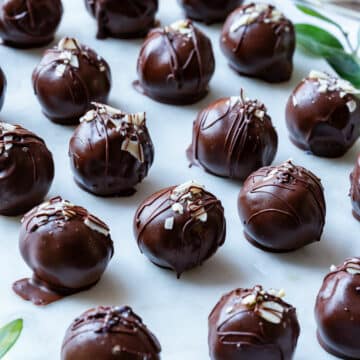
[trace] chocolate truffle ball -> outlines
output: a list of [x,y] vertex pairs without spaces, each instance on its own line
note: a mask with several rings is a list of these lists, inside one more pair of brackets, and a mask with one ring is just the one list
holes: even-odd
[[318,339],[323,348],[330,353],[343,359],[360,359],[360,345],[359,341],[360,333],[360,258],[359,257],[348,259],[341,265],[331,267],[331,271],[325,278],[323,284],[317,297],[315,308],[315,316],[318,328],[317,333]]
[[350,195],[351,197],[353,208],[353,214],[356,219],[360,221],[360,155],[359,153],[355,167],[350,177],[351,183]]
[[63,9],[61,0],[1,0],[0,5],[0,35],[5,45],[21,48],[40,47],[49,43],[53,40],[54,36],[62,17]]
[[96,18],[98,27],[97,38],[102,39],[109,37],[122,38],[134,38],[144,36],[155,24],[155,15],[158,9],[158,0],[84,0],[88,11]]
[[162,190],[150,196],[139,207],[134,218],[134,231],[140,251],[146,255],[154,264],[175,271],[179,277],[184,271],[191,269],[201,264],[215,253],[219,246],[225,242],[226,227],[223,208],[220,201],[213,195],[205,190],[202,186],[192,181],[177,186],[173,186]]
[[152,30],[148,35],[141,49],[137,65],[137,69],[139,80],[134,83],[135,88],[142,93],[152,98],[157,101],[170,104],[180,105],[191,104],[197,102],[207,94],[209,81],[213,75],[215,68],[215,61],[210,39],[188,20],[181,20],[169,26]]
[[63,297],[89,288],[99,281],[113,254],[113,244],[109,234],[109,228],[103,222],[83,208],[72,204],[60,197],[56,197],[36,207],[26,214],[22,220],[19,239],[20,251],[23,258],[27,264],[33,271],[33,278],[20,280],[14,283],[13,288],[16,293],[24,299],[31,301],[36,305],[46,305]]
[[145,121],[145,113],[127,114],[109,106],[97,103],[93,103],[94,108],[85,114],[80,120],[80,124],[75,131],[70,141],[69,154],[75,181],[82,188],[96,195],[104,196],[119,195],[130,195],[134,193],[134,186],[140,182],[146,177],[153,162],[154,154],[154,149]]
[[42,202],[48,192],[53,180],[54,174],[54,165],[52,155],[41,138],[18,125],[11,125],[0,121],[0,214],[3,215],[13,216],[23,214],[34,206]]
[[349,82],[323,72],[317,71],[311,71],[309,77],[305,78],[295,89],[289,99],[286,109],[286,119],[291,141],[301,149],[312,152],[314,155],[326,157],[339,157],[346,153],[360,135],[360,100],[356,95],[360,95],[360,90],[355,89]]
[[236,8],[242,4],[245,0],[178,0],[178,1],[185,11],[186,17],[196,21],[201,21],[207,24],[210,24],[218,22],[222,22],[227,16],[231,12]]
[[295,49],[295,33],[293,24],[279,11],[273,5],[250,3],[235,10],[230,14],[225,23],[223,28],[220,42],[222,50],[228,60],[230,67],[242,75],[258,78],[266,81],[272,83],[282,82],[290,79],[293,68],[293,64],[292,60]]
[[6,89],[7,87],[7,81],[4,73],[0,67],[0,110],[2,109],[4,102]]
[[223,98],[212,103],[199,113],[194,123],[192,144],[188,150],[188,157],[192,164],[199,165],[208,172],[215,175],[237,179],[242,181],[246,179],[250,173],[264,166],[271,164],[277,151],[277,134],[267,113],[266,107],[260,102],[256,100],[251,100],[244,96],[241,90],[240,97]]
[[284,295],[283,289],[278,292],[274,290],[264,291],[260,285],[250,289],[237,289],[223,296],[212,311],[209,317],[209,343],[210,359],[216,360],[292,360],[295,351],[300,331],[295,308],[281,299]]
[[249,176],[240,192],[238,200],[238,209],[240,218],[243,223],[245,237],[254,245],[266,251],[279,252],[285,252],[295,250],[316,241],[320,241],[325,221],[326,210],[323,187],[320,180],[313,173],[302,167],[293,165],[290,160],[280,165],[262,168]]
[[101,306],[87,311],[73,321],[67,331],[62,345],[61,360],[87,360],[91,359],[106,360],[160,360],[161,347],[156,337],[144,324],[139,316],[128,306],[120,307]]
[[76,39],[70,38],[63,38],[56,47],[46,51],[39,65],[35,68],[32,78],[34,90],[41,105],[44,114],[54,122],[62,124],[77,124],[80,118],[90,107],[91,101],[102,102],[106,102],[111,88],[111,77],[109,65],[93,50],[79,43]]

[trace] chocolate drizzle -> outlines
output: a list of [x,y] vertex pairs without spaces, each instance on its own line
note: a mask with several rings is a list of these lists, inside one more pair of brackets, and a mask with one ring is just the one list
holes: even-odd
[[100,102],[106,102],[111,86],[111,77],[109,65],[98,55],[91,49],[81,44],[74,38],[63,38],[55,48],[46,51],[42,60],[33,73],[32,81],[35,93],[38,97],[43,109],[44,114],[52,120],[59,123],[66,124],[77,124],[80,117],[89,109],[91,101]]
[[[188,20],[181,20],[167,27],[154,29],[149,34],[140,52],[138,63],[138,70],[139,80],[134,83],[135,88],[158,101],[173,104],[189,104],[197,101],[206,95],[208,84],[214,72],[215,67],[215,63],[210,40]],[[158,55],[160,48],[163,55],[160,59]],[[167,59],[166,65],[163,59]]]
[[0,14],[0,35],[6,45],[23,48],[38,47],[45,45],[52,41],[63,14],[63,9],[61,0],[8,0],[2,2]]
[[145,113],[128,114],[104,104],[92,103],[93,109],[89,111],[80,119],[81,123],[75,131],[70,141],[69,154],[75,180],[79,186],[92,193],[103,196],[124,195],[134,194],[134,187],[146,177],[154,159],[154,148],[146,124]]
[[352,359],[356,359],[360,358],[360,347],[358,341],[360,334],[360,294],[359,290],[360,286],[360,258],[355,257],[344,260],[344,263],[338,266],[332,266],[330,272],[325,277],[321,288],[317,297],[315,308],[315,316],[318,328],[317,333],[318,339],[323,348],[330,353],[340,358]]
[[350,176],[351,185],[350,194],[351,199],[353,208],[353,214],[356,219],[360,221],[360,153],[358,157],[353,171]]
[[273,127],[265,106],[260,101],[247,99],[241,89],[240,96],[221,99],[216,101],[200,112],[193,126],[193,140],[188,152],[189,161],[193,164],[202,166],[208,172],[216,175],[245,180],[249,174],[260,167],[270,164],[275,156],[277,147],[277,135]]
[[245,234],[248,240],[255,245],[265,250],[278,252],[294,250],[315,241],[319,241],[324,228],[326,209],[323,188],[319,179],[309,171],[302,167],[293,165],[290,160],[279,166],[265,167],[252,174],[246,181],[240,193],[238,204],[240,217],[243,221]]
[[223,296],[209,316],[209,344],[210,356],[212,360],[223,360],[239,358],[246,360],[261,359],[268,359],[289,360],[293,358],[300,330],[295,308],[285,302],[280,297],[284,295],[283,291],[277,292],[273,290],[265,292],[260,285],[250,289],[237,289]]
[[241,74],[262,79],[269,82],[279,82],[286,81],[290,78],[292,71],[292,59],[295,49],[295,34],[293,25],[285,16],[272,5],[250,3],[235,10],[227,19],[223,28],[221,40],[221,47],[230,64],[233,69]]
[[102,39],[109,37],[122,38],[132,38],[144,36],[155,24],[155,15],[158,9],[158,0],[123,0],[120,2],[117,0],[85,0],[85,3],[88,10],[97,20],[98,29],[97,34],[97,38]]
[[34,272],[33,279],[23,279],[14,283],[13,290],[24,299],[31,301],[36,305],[45,305],[60,299],[64,296],[88,289],[98,282],[113,254],[113,244],[109,234],[109,229],[106,224],[83,208],[72,204],[60,197],[56,197],[38,206],[25,215],[23,219],[19,237],[21,253],[25,261]]
[[0,213],[3,215],[20,215],[41,202],[48,191],[51,185],[54,175],[54,167],[52,155],[41,138],[18,125],[11,125],[0,121],[0,168],[1,172],[0,187]]
[[73,322],[69,328],[65,336],[62,347],[62,360],[67,360],[84,359],[96,356],[96,358],[124,358],[144,360],[156,360],[160,359],[161,346],[156,338],[143,323],[141,318],[133,312],[131,308],[127,306],[119,307],[100,306],[96,308],[88,310]]
[[178,186],[170,187],[152,195],[139,206],[134,219],[134,230],[140,250],[153,262],[157,265],[174,270],[180,276],[182,272],[199,265],[208,258],[224,243],[226,230],[223,208],[219,200],[201,186],[192,181]]

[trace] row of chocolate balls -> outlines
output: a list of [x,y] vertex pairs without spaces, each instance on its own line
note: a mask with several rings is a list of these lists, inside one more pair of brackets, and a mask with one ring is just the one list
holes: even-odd
[[[137,66],[139,79],[134,85],[141,92],[158,101],[175,104],[186,104],[196,102],[208,93],[208,85],[214,73],[215,61],[210,39],[188,20],[181,20],[169,26],[155,29],[149,34],[141,48]],[[74,40],[66,39],[60,42],[58,46],[45,52],[43,59],[33,74],[33,86],[45,115],[57,123],[77,123],[78,119],[88,108],[90,101],[106,102],[111,88],[111,80],[110,69],[106,61],[101,58],[92,50]],[[264,4],[250,4],[236,10],[225,26],[222,38],[224,52],[228,55],[231,66],[236,68],[238,72],[251,76],[260,77],[272,82],[288,80],[292,72],[292,59],[295,48],[294,25],[272,6]],[[259,32],[265,33],[271,40],[259,44]],[[253,48],[254,55],[250,56],[249,51]],[[228,39],[224,40],[227,32],[229,32]],[[235,56],[234,47],[238,48]],[[241,40],[245,35],[247,40]],[[236,33],[235,40],[232,33]],[[245,59],[249,55],[251,59]]]
[[[63,14],[62,0],[29,0],[25,2],[18,0],[8,0],[1,3],[0,30],[0,36],[7,45],[24,48],[37,47],[45,45],[52,41],[59,25]],[[113,37],[118,38],[130,38],[143,37],[156,23],[155,17],[158,10],[158,0],[138,0],[134,1],[102,0],[84,0],[86,8],[97,20],[98,29],[97,38]],[[210,0],[180,0],[180,4],[184,9],[187,17],[207,23],[222,22],[230,12],[242,4],[244,0],[226,0],[221,2]]]
[[[273,290],[265,291],[260,285],[250,289],[240,288],[223,295],[210,314],[208,321],[208,337],[209,355],[212,360],[220,360],[239,359],[243,360],[264,359],[273,359],[292,360],[295,352],[300,330],[295,308],[282,299],[285,294],[283,290],[277,291]],[[62,344],[61,360],[83,360],[95,357],[99,359],[135,358],[158,360],[161,356],[161,346],[155,335],[147,327],[139,316],[128,306],[122,307],[99,306],[83,313],[69,326]],[[332,266],[331,271],[325,278],[316,300],[315,313],[318,341],[325,350],[337,357],[356,359],[360,358],[360,347],[358,341],[360,318],[360,309],[358,300],[360,284],[360,258],[352,258],[337,266]]]

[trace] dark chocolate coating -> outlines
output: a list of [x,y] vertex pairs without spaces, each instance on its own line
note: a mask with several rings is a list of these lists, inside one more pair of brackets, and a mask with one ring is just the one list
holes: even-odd
[[7,82],[6,77],[2,69],[0,67],[0,110],[2,109],[4,102],[7,85]]
[[325,222],[326,208],[323,188],[320,180],[313,173],[302,167],[294,165],[289,161],[277,166],[265,167],[260,169],[249,176],[240,192],[238,200],[238,209],[240,218],[243,223],[245,236],[252,244],[266,251],[279,252],[292,251],[316,241],[320,241]]
[[175,271],[179,277],[185,271],[200,265],[217,251],[218,247],[225,242],[226,227],[223,208],[220,201],[213,195],[194,182],[188,182],[177,187],[173,186],[162,190],[150,196],[139,206],[134,219],[134,231],[140,251],[146,255],[154,264]]
[[103,39],[108,37],[123,38],[134,38],[144,36],[155,24],[155,16],[158,9],[158,0],[85,0],[85,4],[89,12],[96,18],[98,27],[97,34],[97,39]]
[[353,208],[353,214],[356,219],[360,221],[360,153],[358,157],[353,171],[350,176],[351,184],[350,194]]
[[360,345],[359,341],[360,333],[360,258],[355,258],[347,259],[342,265],[332,268],[330,273],[324,279],[323,284],[317,297],[315,308],[315,315],[317,326],[317,333],[318,339],[323,348],[330,353],[342,359],[360,359]]
[[63,9],[61,0],[1,0],[0,5],[0,35],[5,45],[21,48],[41,47],[51,42],[57,29],[62,17]]
[[[286,109],[286,121],[291,140],[295,145],[304,150],[312,152],[314,155],[326,157],[338,157],[344,155],[357,139],[360,135],[360,99],[354,95],[358,92],[351,86],[351,84],[321,72],[312,72],[309,77],[304,79],[295,89],[289,99]],[[349,93],[347,89],[342,89],[341,84],[345,87],[355,92],[355,94]],[[319,73],[320,79],[315,76]]]
[[41,202],[48,192],[53,180],[54,174],[54,165],[52,155],[41,138],[18,125],[12,125],[0,122],[0,214],[3,215],[13,216],[22,214]]
[[[227,58],[230,66],[236,71],[242,75],[259,78],[268,82],[273,83],[281,82],[289,80],[291,76],[293,68],[293,56],[295,49],[295,34],[294,27],[291,21],[286,18],[271,5],[266,5],[258,11],[255,11],[256,4],[252,3],[238,8],[230,14],[225,23],[222,32],[220,44],[223,52]],[[262,6],[262,4],[257,4],[257,6]]]
[[20,280],[14,283],[13,288],[16,293],[24,299],[31,301],[36,305],[45,305],[59,299],[64,296],[88,289],[99,281],[113,254],[113,243],[110,237],[107,225],[83,208],[70,203],[57,197],[36,207],[26,214],[22,220],[19,238],[19,245],[21,254],[26,263],[33,271],[33,278]]
[[243,181],[254,171],[266,165],[270,165],[276,155],[278,139],[277,134],[267,113],[266,107],[260,102],[247,99],[241,91],[241,96],[220,99],[212,103],[198,114],[193,126],[193,133],[192,144],[188,151],[188,157],[192,164],[198,164],[208,172],[215,175],[237,179]]
[[134,187],[146,177],[154,159],[154,149],[145,121],[145,113],[131,114],[126,114],[118,110],[102,104],[94,103],[94,110],[90,110],[82,119],[70,140],[69,153],[71,165],[76,183],[85,190],[100,196],[127,195],[134,193]]
[[141,49],[137,65],[138,80],[134,84],[135,88],[144,94],[160,102],[178,105],[192,104],[198,101],[206,95],[208,91],[208,84],[213,75],[215,68],[215,61],[210,39],[201,31],[188,20],[184,20],[167,27],[154,29],[148,35]]
[[207,24],[221,22],[236,8],[242,4],[245,0],[178,0],[179,4],[183,7],[187,18],[197,21],[201,21]]
[[87,311],[73,321],[66,333],[63,341],[61,353],[61,360],[125,360],[160,360],[161,347],[156,337],[144,324],[139,316],[133,312],[129,306],[119,307],[100,306]]
[[35,69],[32,76],[34,90],[40,103],[44,114],[54,122],[67,125],[74,124],[78,124],[80,118],[90,107],[91,101],[106,103],[111,87],[111,77],[109,65],[95,52],[86,46],[79,44],[75,39],[69,38],[64,38],[59,43],[57,47],[47,50],[44,55],[40,63]]
[[300,330],[295,308],[282,300],[279,296],[263,291],[261,286],[257,286],[252,289],[236,289],[223,296],[212,311],[209,317],[209,351],[211,360],[292,360],[295,351]]

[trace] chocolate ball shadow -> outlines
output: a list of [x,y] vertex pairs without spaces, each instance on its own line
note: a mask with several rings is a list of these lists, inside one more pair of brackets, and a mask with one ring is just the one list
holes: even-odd
[[351,251],[344,251],[344,248],[335,248],[334,245],[338,239],[332,239],[332,235],[325,233],[322,237],[320,242],[313,243],[294,252],[278,254],[272,254],[279,261],[285,263],[289,263],[301,266],[305,268],[328,269],[333,264],[341,263],[343,260],[351,255]]

